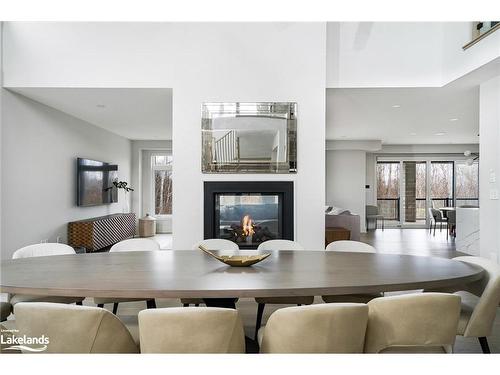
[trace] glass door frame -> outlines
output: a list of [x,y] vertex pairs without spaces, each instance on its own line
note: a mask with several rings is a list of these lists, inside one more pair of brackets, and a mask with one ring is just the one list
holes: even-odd
[[[459,154],[451,155],[450,154],[441,156],[433,155],[424,155],[418,156],[398,154],[391,155],[387,154],[383,155],[375,155],[375,169],[378,162],[385,163],[391,162],[400,164],[399,199],[400,203],[399,212],[399,220],[395,227],[400,228],[428,228],[430,224],[430,219],[428,213],[430,207],[432,207],[430,171],[432,162],[452,163],[453,167],[452,184],[452,195],[451,206],[456,206],[456,174],[457,162],[465,162],[467,158]],[[405,223],[404,220],[405,211],[404,207],[405,191],[404,161],[425,162],[426,164],[426,218],[424,223]],[[375,193],[375,199],[378,200],[377,183],[377,174],[375,171],[374,183]],[[386,227],[391,227],[391,223],[386,223]]]

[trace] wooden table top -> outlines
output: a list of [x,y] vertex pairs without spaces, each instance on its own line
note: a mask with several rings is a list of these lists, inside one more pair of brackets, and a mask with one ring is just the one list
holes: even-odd
[[452,260],[441,258],[403,255],[312,251],[276,251],[265,260],[255,266],[234,268],[223,264],[199,251],[162,251],[82,254],[30,258],[2,261],[1,266],[1,292],[58,296],[149,298],[164,298],[195,297],[204,298],[333,295],[366,292],[405,290],[444,287],[476,280],[482,277],[483,270],[479,267]]

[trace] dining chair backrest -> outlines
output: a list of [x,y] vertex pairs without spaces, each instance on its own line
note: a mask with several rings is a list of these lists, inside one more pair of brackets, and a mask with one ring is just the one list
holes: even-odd
[[431,220],[435,219],[434,218],[433,208],[428,208],[428,213],[430,221]]
[[61,255],[76,254],[75,250],[71,247],[65,244],[57,243],[40,243],[26,246],[15,251],[12,256],[12,259],[16,259],[33,257],[50,256]]
[[449,224],[456,224],[456,212],[455,210],[451,210],[447,213],[447,217]]
[[110,252],[118,252],[139,251],[155,251],[160,250],[159,244],[155,241],[151,239],[143,238],[135,238],[131,239],[127,239],[119,242],[115,244],[111,247]]
[[192,248],[194,250],[199,250],[199,246],[201,245],[207,249],[216,251],[217,250],[228,250],[235,251],[239,250],[239,246],[234,242],[229,240],[223,239],[205,239],[194,244]]
[[435,220],[439,220],[443,218],[443,216],[441,210],[433,208],[430,208],[432,218]]
[[378,215],[379,211],[378,206],[372,205],[366,205],[365,209],[366,213],[366,216],[373,216]]
[[16,328],[21,336],[34,337],[39,337],[43,335],[48,338],[47,348],[40,353],[138,353],[138,348],[130,333],[123,323],[113,314],[106,310],[101,308],[54,303],[34,302],[25,303],[21,302],[14,306]]
[[338,240],[340,241],[335,241],[328,244],[325,250],[327,251],[346,252],[357,252],[372,253],[376,253],[376,248],[368,244],[359,241],[347,240]]
[[199,307],[197,308],[164,308],[143,310],[138,314],[141,353],[245,353],[245,338],[243,324],[237,310],[224,308]]
[[452,294],[440,293],[418,293],[376,298],[368,302],[369,311],[368,316],[368,324],[365,342],[365,352],[370,353],[451,353],[455,340],[460,313],[460,297]]
[[348,303],[329,303],[304,306],[282,308],[272,314],[264,328],[260,353],[362,353],[364,342],[368,316],[368,308],[366,304]]
[[274,251],[275,250],[304,250],[304,248],[297,242],[289,240],[284,240],[281,239],[277,240],[270,240],[263,242],[258,246],[258,250]]
[[478,266],[484,269],[484,276],[479,280],[469,284],[464,287],[465,290],[479,297],[478,303],[476,304],[465,329],[464,336],[485,337],[491,334],[498,307],[500,303],[500,266],[497,264],[485,258],[470,256],[460,256],[452,259]]

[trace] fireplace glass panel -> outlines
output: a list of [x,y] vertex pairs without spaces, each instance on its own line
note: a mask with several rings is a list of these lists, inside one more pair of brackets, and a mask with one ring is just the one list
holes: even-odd
[[216,237],[233,241],[238,244],[240,248],[254,248],[264,241],[282,238],[281,217],[281,212],[282,198],[281,194],[243,193],[221,193],[216,196],[216,206],[215,225]]

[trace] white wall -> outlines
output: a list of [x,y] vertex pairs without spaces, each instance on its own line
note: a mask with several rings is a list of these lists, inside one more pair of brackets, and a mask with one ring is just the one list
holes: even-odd
[[67,242],[67,223],[71,221],[119,212],[124,208],[123,195],[119,195],[119,203],[93,207],[76,207],[76,157],[90,158],[119,164],[119,178],[128,181],[130,174],[130,141],[93,125],[4,89],[3,96],[1,157],[2,193],[2,229],[1,256],[8,259],[17,248],[46,239],[55,243],[57,236],[61,237],[61,242]]
[[[324,207],[325,185],[324,181],[325,109],[325,25],[320,23],[270,24],[216,24],[209,27],[195,24],[185,29],[190,31],[184,41],[192,57],[184,61],[184,70],[196,73],[186,75],[181,85],[175,86],[173,91],[174,117],[173,139],[174,161],[174,220],[173,224],[174,248],[190,248],[195,240],[202,238],[203,208],[203,180],[291,180],[295,182],[295,239],[308,249],[317,250],[324,248]],[[204,101],[294,101],[298,103],[297,115],[298,171],[297,175],[203,175],[200,171],[201,149],[200,122],[200,107]]]
[[365,184],[370,186],[365,191],[366,201],[366,205],[377,205],[377,199],[376,176],[376,155],[372,153],[366,153],[366,173]]
[[326,151],[326,201],[327,205],[332,205],[343,208],[349,209],[352,213],[360,215],[360,228],[361,232],[365,232],[365,213],[366,195],[365,191],[366,165],[366,151]]
[[500,56],[500,32],[495,32],[465,51],[461,48],[472,39],[472,22],[330,22],[327,25],[327,87],[333,88],[366,87],[441,87],[495,59]]
[[[500,143],[500,76],[499,76],[480,85],[480,168],[479,172],[480,186],[480,253],[482,257],[495,259],[498,263],[500,259],[500,207],[499,200],[490,200],[490,193],[493,189],[498,191],[500,184],[500,152],[498,151]],[[491,173],[496,174],[496,182],[490,182]]]
[[[202,192],[204,180],[291,180],[295,182],[295,195],[296,239],[309,249],[320,249],[324,248],[325,146],[325,121],[326,27],[324,23],[57,23],[7,23],[4,34],[5,52],[4,63],[6,87],[173,87],[174,225],[174,249],[189,249],[193,242],[202,238]],[[200,171],[201,149],[201,104],[208,101],[296,101],[298,105],[298,174],[292,175],[202,175]]]
[[327,27],[327,87],[433,87],[442,85],[442,23],[421,22],[328,22]]

